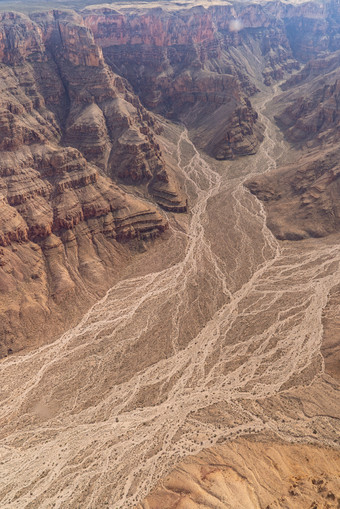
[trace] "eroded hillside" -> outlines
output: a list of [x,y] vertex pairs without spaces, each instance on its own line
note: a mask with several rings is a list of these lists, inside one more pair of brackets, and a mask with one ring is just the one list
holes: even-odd
[[337,507],[339,499],[339,304],[340,270],[338,205],[339,117],[339,5],[335,1],[325,4],[222,4],[200,7],[139,5],[89,8],[79,12],[55,10],[27,15],[9,13],[1,15],[0,204],[0,331],[1,343],[0,398],[1,506],[5,508],[130,508],[271,507]]

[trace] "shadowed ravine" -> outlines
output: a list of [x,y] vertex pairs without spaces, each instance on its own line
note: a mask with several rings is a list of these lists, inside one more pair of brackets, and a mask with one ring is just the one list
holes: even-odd
[[[274,169],[285,150],[285,141],[267,114],[267,107],[277,89],[273,93],[259,97],[256,107],[266,128],[264,141],[257,155],[234,162],[221,163],[202,157],[190,140],[186,130],[166,123],[163,144],[170,153],[176,154],[191,203],[190,220],[169,217],[172,234],[163,270],[152,272],[152,250],[142,255],[151,271],[134,277],[120,281],[84,317],[80,323],[55,342],[25,355],[5,359],[1,365],[1,507],[35,508],[68,507],[95,508],[109,506],[116,509],[133,507],[182,458],[214,443],[250,432],[270,431],[289,441],[300,441],[311,432],[309,418],[296,420],[290,414],[281,425],[272,417],[270,409],[264,405],[260,412],[252,405],[299,384],[309,385],[322,373],[323,365],[320,349],[322,334],[321,315],[329,290],[340,281],[339,265],[340,255],[337,240],[278,243],[266,226],[266,216],[262,205],[242,184],[249,175]],[[179,262],[171,253],[171,245],[183,245],[183,254]],[[324,424],[332,429],[332,420],[327,418]],[[326,432],[320,443],[327,443]]]

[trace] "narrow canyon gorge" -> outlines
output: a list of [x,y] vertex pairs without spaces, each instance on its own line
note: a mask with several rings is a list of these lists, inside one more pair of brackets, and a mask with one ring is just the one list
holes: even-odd
[[338,508],[340,503],[339,403],[340,349],[340,0],[321,2],[138,2],[92,5],[42,0],[40,9],[19,1],[13,9],[0,1],[0,449],[0,507],[11,509],[102,509]]

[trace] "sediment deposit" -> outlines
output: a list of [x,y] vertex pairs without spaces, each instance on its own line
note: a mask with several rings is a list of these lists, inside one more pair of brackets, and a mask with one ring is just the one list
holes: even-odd
[[77,13],[57,10],[29,15],[1,14],[0,172],[1,182],[0,221],[1,354],[0,390],[0,505],[5,508],[56,508],[171,509],[175,507],[336,508],[339,500],[339,303],[340,271],[338,203],[339,9],[338,3],[294,5],[271,2],[264,4],[213,5],[196,8],[127,6],[89,8]]

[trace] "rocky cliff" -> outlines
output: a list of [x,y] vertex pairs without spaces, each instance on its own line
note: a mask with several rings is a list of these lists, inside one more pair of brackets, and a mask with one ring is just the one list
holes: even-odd
[[[93,300],[108,287],[117,272],[111,267],[123,265],[132,254],[127,245],[157,236],[166,230],[167,222],[156,205],[170,212],[186,212],[188,202],[178,180],[175,158],[162,150],[159,135],[162,128],[158,115],[186,124],[196,145],[220,160],[255,154],[263,137],[263,128],[250,100],[258,90],[280,79],[305,62],[307,53],[317,58],[339,48],[339,5],[335,2],[323,5],[293,5],[271,2],[264,4],[212,5],[208,7],[180,8],[174,4],[165,8],[91,7],[80,12],[53,10],[28,16],[15,13],[0,14],[0,102],[1,198],[0,234],[2,354],[57,334],[80,315],[90,287]],[[290,140],[322,136],[337,132],[339,83],[334,73],[334,58],[332,80],[314,88],[308,100],[288,90],[289,100],[280,110],[278,119]],[[291,79],[310,82],[309,76],[320,64],[311,63]],[[59,315],[59,326],[52,326],[51,316],[63,308]],[[71,313],[67,303],[76,298],[77,304]],[[299,35],[307,29],[308,39]]]
[[[2,312],[1,355],[38,341],[38,328],[45,326],[52,309],[63,307],[67,300],[77,299],[75,294],[84,293],[89,286],[96,292],[102,293],[115,276],[108,274],[119,258],[122,262],[130,256],[117,244],[134,239],[150,239],[166,231],[167,222],[152,204],[123,191],[115,182],[122,180],[142,185],[145,196],[171,210],[186,211],[186,203],[173,174],[169,172],[155,137],[158,129],[154,118],[142,106],[125,81],[106,66],[100,49],[78,15],[55,11],[30,18],[17,14],[6,14],[1,16],[1,91],[0,95],[1,205],[0,223]],[[78,294],[80,309],[84,308],[84,296]],[[61,316],[60,321],[66,325],[71,320]],[[160,193],[157,184],[161,179],[163,188]],[[37,327],[27,323],[36,320]]]
[[301,144],[318,145],[332,141],[338,142],[340,134],[340,50],[325,58],[314,59],[308,63],[301,72],[289,79],[282,87],[287,93],[283,95],[279,103],[283,109],[275,118],[289,141]]
[[254,153],[262,139],[261,126],[248,98],[257,91],[256,84],[261,83],[268,85],[283,78],[286,73],[298,68],[308,58],[339,48],[339,5],[335,2],[322,6],[315,4],[303,4],[299,6],[272,2],[262,4],[240,4],[182,9],[173,5],[164,9],[139,7],[132,9],[118,5],[118,11],[110,8],[89,8],[84,11],[85,24],[90,28],[103,52],[106,61],[114,71],[127,78],[146,107],[169,118],[183,121],[200,133],[196,140],[202,148],[221,160]]
[[312,60],[302,71],[291,78],[282,86],[284,91],[276,100],[276,120],[288,141],[292,143],[296,151],[295,163],[281,166],[275,171],[247,182],[248,189],[265,203],[268,213],[268,224],[279,239],[299,240],[309,237],[321,237],[340,230],[340,211],[339,207],[340,183],[339,147],[340,133],[340,52],[338,51],[325,58]]
[[[189,127],[194,128],[205,135],[197,137],[200,146],[219,159],[226,159],[254,153],[262,139],[261,130],[257,117],[248,99],[248,95],[253,95],[257,90],[255,83],[251,80],[241,59],[234,56],[228,46],[244,48],[248,41],[241,38],[233,28],[229,29],[217,23],[226,16],[230,24],[235,15],[227,8],[220,12],[213,9],[197,8],[172,12],[156,9],[150,9],[136,13],[127,11],[119,12],[112,9],[90,9],[84,16],[86,25],[90,27],[98,44],[102,46],[105,59],[114,70],[128,79],[146,107],[169,118],[182,121]],[[286,58],[292,62],[290,49]]]

